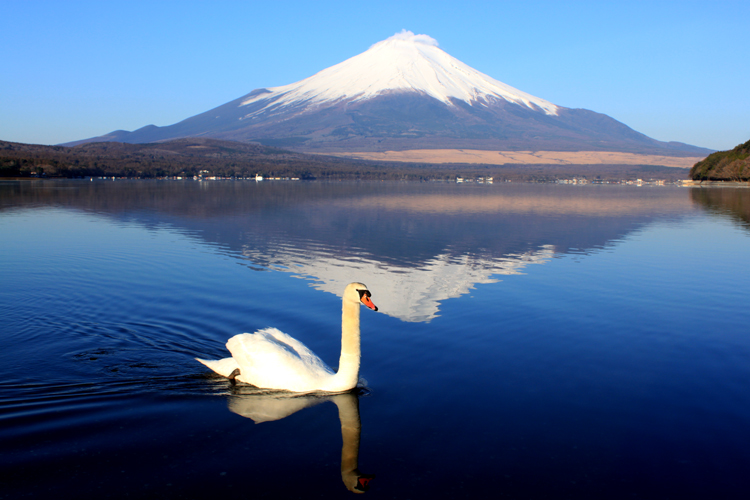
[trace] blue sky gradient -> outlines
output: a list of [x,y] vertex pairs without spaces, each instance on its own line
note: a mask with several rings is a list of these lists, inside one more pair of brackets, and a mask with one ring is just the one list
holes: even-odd
[[11,0],[0,3],[0,13],[5,31],[0,47],[6,69],[0,80],[0,140],[51,145],[101,135],[117,129],[133,130],[149,124],[169,125],[222,104],[258,88],[290,84],[366,50],[372,45],[404,29],[435,38],[443,50],[483,73],[526,92],[565,107],[588,109],[606,114],[655,139],[682,142],[714,149],[729,149],[750,139],[750,38],[747,34],[750,1],[571,1],[482,2],[430,1],[233,2],[149,1],[112,2]]

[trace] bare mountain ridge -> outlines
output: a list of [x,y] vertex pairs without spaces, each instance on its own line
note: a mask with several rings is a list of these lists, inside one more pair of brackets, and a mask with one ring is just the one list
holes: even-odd
[[132,132],[116,131],[104,136],[77,142],[112,141],[142,143],[162,141],[183,137],[205,137],[244,142],[256,142],[308,152],[376,151],[441,148],[459,148],[492,150],[611,151],[682,156],[705,156],[711,150],[674,142],[662,142],[648,137],[606,115],[583,109],[564,108],[511,87],[477,71],[442,51],[431,37],[403,32],[374,45],[368,50],[299,82],[280,87],[257,89],[233,101],[170,126],[160,127],[150,125]]

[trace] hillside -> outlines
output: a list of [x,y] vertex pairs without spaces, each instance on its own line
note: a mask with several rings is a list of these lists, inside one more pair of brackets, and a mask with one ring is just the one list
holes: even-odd
[[750,140],[745,143],[737,146],[733,150],[712,153],[708,157],[694,165],[690,172],[690,176],[693,180],[730,181],[750,181]]

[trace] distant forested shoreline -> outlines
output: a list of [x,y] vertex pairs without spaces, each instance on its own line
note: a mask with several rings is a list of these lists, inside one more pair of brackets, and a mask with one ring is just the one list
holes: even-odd
[[521,181],[542,182],[579,177],[591,180],[611,181],[643,179],[682,180],[688,176],[684,169],[647,165],[497,165],[412,163],[368,161],[299,153],[254,143],[244,143],[203,138],[186,138],[159,143],[135,144],[112,142],[90,143],[72,147],[36,145],[0,141],[0,178],[37,177],[56,178],[108,177],[131,178],[150,178],[207,176],[221,178],[254,178],[258,173],[264,177],[297,178],[308,180],[454,180],[458,177],[471,178],[494,177],[495,181]]

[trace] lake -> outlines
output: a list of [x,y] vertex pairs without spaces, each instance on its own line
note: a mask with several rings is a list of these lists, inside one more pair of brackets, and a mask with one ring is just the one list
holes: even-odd
[[[381,498],[651,499],[744,498],[750,485],[750,189],[593,185],[199,181],[0,181],[0,498],[351,498],[353,485]],[[379,313],[362,308],[362,388],[345,395],[292,397],[229,382],[193,359],[226,357],[225,341],[234,335],[273,326],[301,340],[335,369],[340,351],[341,293],[351,280],[367,283]]]

